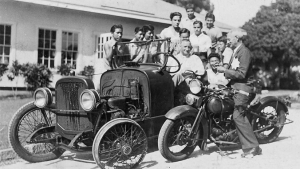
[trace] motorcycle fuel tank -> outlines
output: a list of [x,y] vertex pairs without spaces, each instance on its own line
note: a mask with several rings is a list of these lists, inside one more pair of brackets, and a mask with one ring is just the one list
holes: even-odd
[[210,112],[216,114],[224,113],[226,112],[230,112],[232,113],[234,109],[234,104],[233,100],[232,100],[228,98],[221,99],[221,98],[214,96],[213,96],[208,100],[207,107],[209,111]]

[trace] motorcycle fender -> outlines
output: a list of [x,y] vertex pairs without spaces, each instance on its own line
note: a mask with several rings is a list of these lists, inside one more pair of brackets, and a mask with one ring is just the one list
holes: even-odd
[[263,98],[260,100],[260,103],[257,109],[257,110],[261,110],[264,105],[271,102],[278,102],[278,105],[283,107],[284,111],[288,114],[288,109],[284,102],[277,98],[277,97],[272,96],[268,96]]
[[196,117],[198,112],[199,111],[195,108],[191,106],[187,105],[183,105],[175,107],[168,111],[166,115],[164,116],[168,119],[174,120],[178,119],[182,117],[188,116],[192,116]]
[[[198,111],[198,110],[188,105],[181,105],[183,106],[178,106],[168,111],[165,117],[171,120],[175,120],[185,116],[193,116],[196,118]],[[200,149],[205,151],[209,149],[207,149],[208,129],[208,124],[207,120],[203,117],[202,116],[201,125],[202,123],[201,138],[200,136],[201,142],[200,140],[198,141],[198,145],[200,148]]]

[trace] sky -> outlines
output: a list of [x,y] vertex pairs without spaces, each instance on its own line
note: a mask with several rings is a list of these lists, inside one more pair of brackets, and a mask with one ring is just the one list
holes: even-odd
[[271,2],[275,2],[275,0],[210,0],[210,2],[214,4],[215,8],[214,13],[217,21],[219,21],[235,27],[240,27],[246,22],[250,19],[254,17],[260,8],[261,4],[262,5],[270,6]]

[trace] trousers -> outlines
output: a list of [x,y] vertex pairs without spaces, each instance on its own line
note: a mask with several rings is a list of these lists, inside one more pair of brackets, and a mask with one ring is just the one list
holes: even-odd
[[243,94],[238,93],[234,95],[234,100],[235,106],[233,115],[233,119],[235,123],[238,136],[242,146],[242,149],[245,150],[251,148],[257,147],[259,144],[256,137],[254,133],[251,125],[245,113],[245,109],[250,103],[253,99],[255,97],[251,96],[247,96]]

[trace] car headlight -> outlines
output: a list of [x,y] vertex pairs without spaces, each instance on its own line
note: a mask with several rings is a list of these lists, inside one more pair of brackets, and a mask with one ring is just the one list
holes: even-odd
[[34,101],[35,99],[34,103],[37,107],[42,108],[43,108],[52,103],[52,91],[51,93],[50,89],[46,88],[38,88],[34,93]]
[[190,90],[193,94],[198,94],[201,90],[201,85],[202,85],[200,81],[196,79],[192,79],[194,80],[191,80],[189,84]]
[[86,89],[81,93],[80,98],[80,104],[82,108],[86,111],[91,111],[96,107],[99,102],[100,104],[100,97],[96,90],[92,89]]

